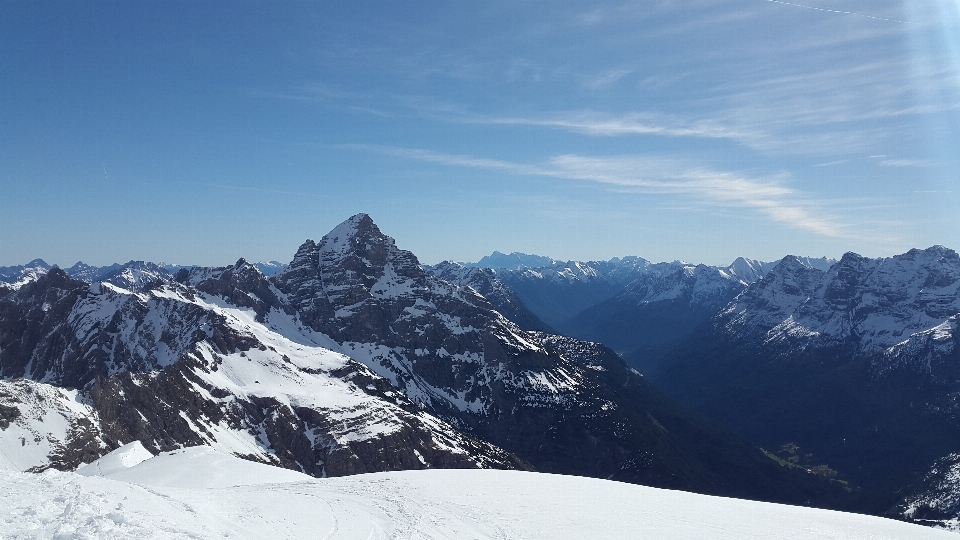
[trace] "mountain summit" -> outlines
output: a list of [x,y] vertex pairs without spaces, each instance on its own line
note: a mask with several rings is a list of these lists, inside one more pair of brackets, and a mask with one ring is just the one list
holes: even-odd
[[556,262],[552,258],[538,255],[534,255],[517,252],[505,254],[495,250],[491,255],[484,256],[477,263],[463,263],[464,266],[475,268],[485,268],[507,270],[517,270],[527,268],[536,268],[548,266]]
[[[304,241],[287,267],[269,277],[243,258],[226,268],[180,267],[173,273],[135,262],[81,281],[55,268],[16,287],[0,286],[0,415],[0,442],[4,448],[29,448],[15,453],[15,469],[74,468],[135,440],[152,454],[201,444],[251,460],[322,476],[414,468],[527,468],[749,498],[793,502],[830,500],[832,486],[781,466],[739,438],[688,413],[668,399],[604,345],[521,328],[471,285],[454,283],[426,270],[411,252],[401,249],[366,215],[358,213],[316,241]],[[494,300],[503,307],[516,300],[506,295]],[[492,280],[490,292],[508,293]],[[637,258],[626,265],[646,265]]]

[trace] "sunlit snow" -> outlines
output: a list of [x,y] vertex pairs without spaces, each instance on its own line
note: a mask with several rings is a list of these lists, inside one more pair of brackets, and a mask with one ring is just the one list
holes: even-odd
[[[951,533],[876,517],[700,495],[588,478],[509,471],[435,470],[380,473],[330,479],[314,479],[292,471],[249,462],[202,447],[173,451],[146,460],[128,459],[132,466],[117,467],[129,454],[140,452],[128,445],[99,460],[113,463],[101,477],[51,471],[38,475],[0,470],[0,535],[4,538],[100,538],[353,539],[618,539],[826,539],[955,539]],[[95,462],[84,470],[98,470]]]

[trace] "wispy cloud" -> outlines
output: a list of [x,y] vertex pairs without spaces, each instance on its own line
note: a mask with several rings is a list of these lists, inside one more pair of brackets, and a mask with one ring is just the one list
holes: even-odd
[[642,156],[593,157],[577,155],[558,155],[541,164],[532,165],[466,155],[446,154],[429,150],[372,145],[340,145],[341,148],[369,151],[397,157],[452,166],[502,171],[512,174],[547,177],[596,183],[616,191],[644,194],[677,195],[685,198],[687,202],[753,211],[774,221],[827,237],[858,238],[847,224],[823,211],[819,202],[785,183],[783,178],[755,178],[738,173],[713,170],[709,168],[692,166],[673,159]]
[[516,174],[550,176],[550,171],[542,168],[505,161],[463,155],[445,154],[423,149],[404,148],[379,145],[351,144],[339,144],[337,148],[367,151],[398,157],[452,166],[498,170]]
[[886,159],[878,162],[878,165],[888,167],[929,167],[934,164],[926,160],[906,159]]
[[638,192],[650,193],[679,194],[708,204],[753,210],[775,221],[830,237],[847,237],[844,225],[836,219],[820,214],[814,201],[808,199],[805,195],[775,179],[758,179],[735,173],[719,171],[701,167],[691,167],[675,161],[632,156],[625,157],[603,158],[566,155],[553,158],[550,162],[556,177],[586,180],[633,189]]
[[694,137],[724,139],[743,139],[762,137],[761,133],[740,132],[713,120],[689,120],[661,113],[633,112],[617,115],[588,110],[560,112],[535,116],[486,115],[471,112],[455,105],[434,103],[424,99],[408,98],[405,104],[421,114],[443,121],[466,124],[545,127],[575,132],[593,136],[654,135],[677,137]]
[[[772,77],[748,77],[749,83],[734,83],[711,90],[712,96],[687,104],[686,110],[679,113],[636,111],[614,113],[591,110],[558,111],[529,114],[485,114],[447,103],[437,103],[425,98],[406,98],[403,103],[418,114],[444,122],[498,126],[524,126],[548,128],[601,137],[612,137],[638,135],[730,140],[759,151],[777,154],[828,156],[857,153],[877,148],[890,138],[895,128],[889,123],[898,119],[960,110],[960,83],[948,69],[921,71],[907,59],[901,58],[849,66],[785,74]],[[939,100],[915,101],[917,85],[936,90]]]
[[780,0],[765,0],[772,3],[806,9],[819,11],[827,13],[845,15],[851,15],[863,17],[880,21],[890,22],[904,24],[914,24],[910,22],[893,18],[888,18],[857,12],[843,10],[831,9],[827,8],[793,3]]
[[840,160],[835,160],[827,162],[815,164],[813,167],[828,167],[837,165],[849,162],[849,159],[842,159]]

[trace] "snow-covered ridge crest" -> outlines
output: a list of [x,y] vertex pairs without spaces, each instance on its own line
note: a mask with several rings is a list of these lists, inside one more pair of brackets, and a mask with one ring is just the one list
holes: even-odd
[[28,283],[32,282],[48,272],[53,267],[41,259],[35,259],[24,265],[5,267],[0,267],[0,286],[16,290]]
[[[936,352],[946,354],[953,350],[949,337],[955,335],[956,325],[950,322],[960,311],[960,258],[955,251],[938,245],[924,250],[912,249],[905,254],[872,260],[849,252],[826,272],[806,266],[799,258],[786,258],[764,278],[751,286],[720,314],[718,320],[730,335],[764,334],[764,341],[786,346],[830,346],[855,341],[858,355],[881,355],[895,363],[910,351],[917,352],[932,343]],[[799,344],[797,338],[808,342]]]
[[808,299],[822,277],[823,271],[806,265],[800,257],[788,256],[783,259],[760,280],[748,287],[719,313],[719,319],[723,322],[726,332],[731,335],[739,335],[758,330],[766,333],[764,337],[765,341],[775,340],[776,336],[785,335],[789,333],[771,330],[782,324],[784,329],[795,329],[798,325],[791,316]]
[[955,338],[960,314],[951,317],[935,327],[913,333],[909,338],[884,349],[880,361],[875,361],[876,371],[881,372],[906,364],[911,365],[927,372],[931,372],[931,364],[933,360],[953,353],[956,348],[956,342]]
[[524,305],[515,292],[500,280],[496,271],[490,268],[470,267],[451,261],[445,261],[431,267],[423,267],[431,274],[450,283],[469,288],[489,302],[491,306],[511,321],[526,330],[550,331],[550,328]]
[[[393,468],[511,466],[511,457],[500,449],[460,434],[454,427],[418,409],[388,382],[334,349],[340,347],[327,336],[304,327],[276,295],[280,294],[257,269],[242,260],[230,268],[191,271],[181,277],[195,285],[172,282],[135,293],[108,283],[89,284],[71,279],[58,270],[2,299],[27,314],[2,321],[4,325],[36,320],[39,343],[0,344],[0,367],[39,380],[82,387],[89,411],[68,417],[52,439],[58,444],[32,457],[31,467],[71,468],[133,438],[155,451],[200,444],[265,463],[302,470],[315,475],[335,475]],[[100,441],[96,446],[72,444],[69,434],[83,427],[81,441]],[[69,458],[58,459],[57,451],[73,445]],[[12,430],[0,434],[5,444],[15,442]],[[16,358],[17,349],[30,349],[30,357]],[[20,412],[14,422],[31,417]],[[65,351],[57,343],[69,343]]]
[[681,263],[666,263],[664,264],[652,265],[648,273],[627,286],[619,296],[632,299],[636,304],[649,304],[683,298],[695,305],[708,304],[723,304],[748,284],[736,275],[721,268]]
[[123,539],[162,538],[311,539],[327,532],[326,538],[380,540],[411,537],[438,538],[497,538],[579,540],[584,538],[633,539],[642,531],[644,537],[683,540],[813,540],[826,537],[838,540],[948,539],[956,537],[947,532],[878,517],[704,495],[573,476],[504,471],[437,470],[393,472],[320,480],[198,448],[165,453],[100,477],[55,472],[39,475],[0,472],[0,504],[12,518],[5,523],[5,532],[15,537],[84,536]]

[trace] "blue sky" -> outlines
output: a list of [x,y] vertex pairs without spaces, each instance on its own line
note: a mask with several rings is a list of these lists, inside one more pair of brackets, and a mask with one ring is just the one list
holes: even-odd
[[363,211],[424,262],[478,259],[496,249],[582,260],[627,256],[721,264],[741,255],[768,261],[790,254],[837,257],[848,250],[875,257],[940,243],[960,250],[960,5],[956,1],[810,0],[794,3],[765,0],[585,2],[14,2],[0,0],[0,266],[39,258],[63,265],[143,259],[188,264],[228,264],[239,258],[288,261],[304,238],[317,238],[351,215]]

